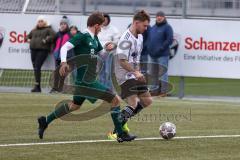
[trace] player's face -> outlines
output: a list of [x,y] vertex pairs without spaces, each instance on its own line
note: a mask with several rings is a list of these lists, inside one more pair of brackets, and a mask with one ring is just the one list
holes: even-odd
[[102,26],[103,28],[103,24],[99,25],[100,24],[96,24],[95,27],[95,35],[98,35],[101,31]]
[[138,34],[142,34],[146,29],[147,31],[148,24],[149,26],[149,21],[145,20],[147,21],[141,22],[143,21],[136,21],[136,26],[137,32]]

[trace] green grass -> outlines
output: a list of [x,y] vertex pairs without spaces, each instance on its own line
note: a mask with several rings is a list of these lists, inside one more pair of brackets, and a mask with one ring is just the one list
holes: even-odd
[[[161,159],[168,160],[224,160],[228,159],[235,160],[240,160],[240,138],[205,138],[201,139],[175,139],[168,141],[161,140],[143,141],[136,141],[129,143],[118,144],[117,142],[113,142],[95,143],[50,145],[36,146],[0,147],[0,160],[17,160],[34,159],[49,160],[56,159],[60,160],[65,159],[73,159],[94,160],[98,159],[111,160],[120,160],[124,159],[133,160],[157,160]],[[84,140],[91,140],[106,139],[106,134],[113,127],[109,113],[98,118],[83,122],[69,122],[57,120],[50,125],[46,132],[44,140],[39,140],[37,136],[37,127],[36,118],[40,115],[45,115],[54,109],[54,105],[62,99],[70,99],[72,96],[60,95],[28,94],[10,94],[0,93],[0,144],[18,143],[42,142]],[[164,121],[170,121],[176,124],[177,128],[177,136],[221,135],[240,135],[240,105],[236,103],[212,102],[179,100],[155,99],[151,108],[145,109],[141,114],[130,121],[129,125],[132,132],[140,137],[159,137],[158,129],[160,124]],[[91,104],[85,103],[80,113],[94,108]]]
[[[185,80],[185,95],[207,96],[227,96],[240,97],[240,91],[239,93],[240,87],[240,80],[230,79],[224,79],[204,78],[198,78],[186,77]],[[170,77],[169,82],[174,86],[174,90],[172,92],[173,95],[178,95],[179,89],[179,84],[180,78],[178,77]]]

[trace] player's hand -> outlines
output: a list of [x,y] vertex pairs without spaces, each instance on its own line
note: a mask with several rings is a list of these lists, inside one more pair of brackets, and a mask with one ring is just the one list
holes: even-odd
[[69,66],[66,62],[62,62],[61,65],[59,72],[61,76],[66,76],[69,70]]
[[134,74],[137,80],[144,82],[146,82],[144,75],[139,71],[135,71]]
[[134,75],[137,79],[143,76],[143,74],[141,72],[137,71],[133,72]]

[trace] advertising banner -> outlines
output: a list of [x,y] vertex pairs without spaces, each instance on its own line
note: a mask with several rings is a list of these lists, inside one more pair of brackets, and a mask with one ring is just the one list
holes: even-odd
[[[169,24],[173,27],[175,43],[176,43],[178,47],[173,54],[169,66],[169,74],[173,76],[205,77],[240,79],[240,33],[237,32],[240,25],[240,22],[236,21],[218,20],[207,20],[185,19],[168,19]],[[0,18],[2,21],[0,25],[0,68],[13,69],[32,69],[29,45],[25,40],[25,38],[30,31],[35,27],[38,15],[10,14],[1,14]],[[132,17],[112,17],[111,24],[117,27],[122,33],[132,21]],[[71,25],[77,25],[82,32],[86,28],[87,16],[82,16],[70,15],[69,17]],[[62,16],[60,15],[46,15],[49,22],[55,31],[58,31],[59,22]],[[48,58],[44,64],[43,69],[54,69],[54,62],[52,54],[50,53]],[[152,26],[156,21],[152,18],[151,22]]]

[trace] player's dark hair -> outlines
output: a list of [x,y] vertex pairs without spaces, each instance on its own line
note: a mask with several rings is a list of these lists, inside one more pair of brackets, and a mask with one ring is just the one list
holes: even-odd
[[133,18],[134,22],[136,20],[143,22],[147,20],[149,22],[150,22],[150,18],[149,14],[145,11],[143,10],[139,10],[141,11],[137,11],[134,16]]
[[88,27],[91,27],[97,24],[101,25],[101,23],[102,25],[105,19],[103,15],[103,13],[99,12],[95,12],[93,13],[88,17],[87,24]]

